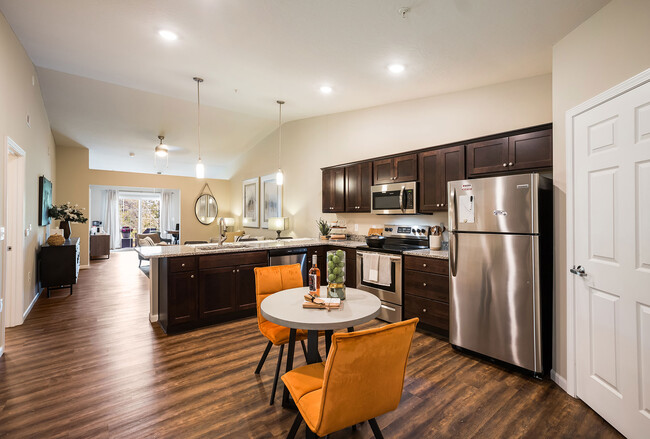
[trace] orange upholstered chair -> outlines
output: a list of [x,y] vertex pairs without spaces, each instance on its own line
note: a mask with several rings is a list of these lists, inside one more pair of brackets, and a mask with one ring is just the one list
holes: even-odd
[[287,437],[293,439],[303,418],[308,428],[307,435],[324,436],[342,429],[368,420],[376,438],[383,438],[375,418],[397,408],[401,398],[407,361],[413,335],[418,318],[392,324],[380,328],[350,333],[340,333],[332,335],[332,345],[326,362],[307,365],[286,373],[282,378],[298,407],[299,413]]
[[[280,346],[280,350],[271,394],[270,404],[273,405],[275,397],[284,348],[284,345],[288,343],[290,338],[290,329],[271,322],[267,320],[261,315],[260,308],[262,301],[270,295],[282,290],[294,288],[303,287],[303,281],[301,269],[299,264],[264,267],[254,267],[256,291],[257,313],[258,326],[260,331],[269,341],[254,373],[259,374],[268,355],[273,345]],[[296,330],[296,339],[300,341],[306,358],[306,349],[303,341],[307,338],[307,331]]]

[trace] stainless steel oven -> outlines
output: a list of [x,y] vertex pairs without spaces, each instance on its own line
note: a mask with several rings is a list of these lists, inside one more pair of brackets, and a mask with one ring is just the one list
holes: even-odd
[[[356,258],[356,282],[357,288],[378,296],[381,301],[381,311],[377,318],[389,322],[397,322],[402,320],[402,254],[388,254],[384,252],[374,252],[370,250],[358,250]],[[391,258],[391,284],[387,286],[375,284],[367,281],[363,279],[363,259],[366,254],[378,254]]]
[[372,186],[371,193],[371,212],[375,214],[417,214],[417,182],[406,182],[404,183],[397,183],[378,185]]

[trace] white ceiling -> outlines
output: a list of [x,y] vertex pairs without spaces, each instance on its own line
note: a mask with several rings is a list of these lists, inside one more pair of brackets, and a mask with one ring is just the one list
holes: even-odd
[[[128,161],[127,149],[147,158],[147,167],[152,168],[151,152],[160,132],[181,149],[175,159],[179,169],[167,172],[191,175],[192,159],[196,154],[196,85],[191,77],[198,75],[206,79],[201,88],[202,104],[213,108],[204,111],[202,142],[213,154],[205,158],[209,174],[228,176],[228,163],[273,129],[277,121],[277,98],[288,101],[283,110],[285,121],[363,108],[543,74],[551,72],[552,45],[609,1],[603,0],[278,0],[109,0],[0,0],[0,8],[39,70],[41,86],[57,144],[77,143],[88,147],[101,164],[113,156],[111,167],[129,169],[137,160]],[[163,41],[156,32],[166,28],[180,35],[176,42]],[[394,62],[404,63],[406,71],[398,76],[388,73],[386,66]],[[321,84],[331,85],[335,92],[324,97],[318,90]],[[412,8],[403,19],[397,10],[404,6]],[[210,169],[223,164],[224,169]]]

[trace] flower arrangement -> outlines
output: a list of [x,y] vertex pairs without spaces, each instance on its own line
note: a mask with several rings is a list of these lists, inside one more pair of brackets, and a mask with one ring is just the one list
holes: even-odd
[[84,215],[82,211],[86,209],[78,208],[78,204],[73,205],[69,202],[61,205],[52,205],[48,211],[49,216],[54,219],[69,222],[87,223],[87,219]]

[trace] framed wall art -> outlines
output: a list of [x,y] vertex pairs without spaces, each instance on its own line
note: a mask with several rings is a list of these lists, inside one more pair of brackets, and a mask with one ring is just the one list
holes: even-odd
[[259,207],[259,177],[256,177],[243,181],[242,191],[243,189],[243,204],[242,209],[243,225],[244,227],[259,228],[260,224]]
[[260,178],[261,182],[261,203],[260,207],[261,225],[262,228],[268,228],[268,222],[269,218],[282,217],[282,186],[277,185],[276,178],[276,174],[270,174]]

